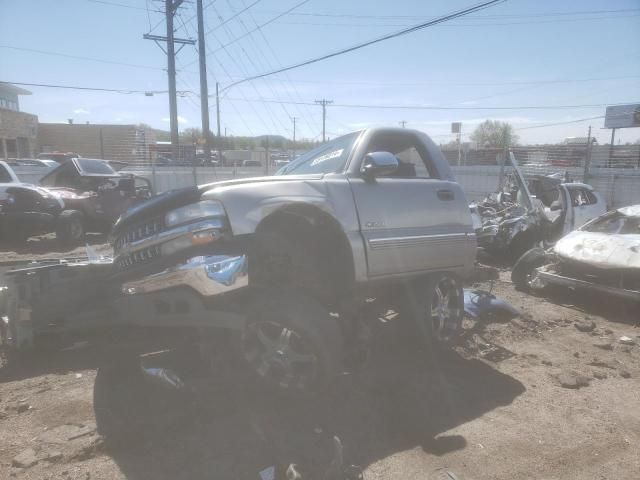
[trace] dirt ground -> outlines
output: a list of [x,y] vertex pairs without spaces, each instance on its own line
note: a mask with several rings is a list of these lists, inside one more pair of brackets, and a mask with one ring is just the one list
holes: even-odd
[[[640,479],[640,335],[638,310],[608,298],[590,298],[571,291],[535,297],[514,290],[506,268],[492,290],[523,313],[510,320],[467,321],[463,337],[453,351],[432,356],[409,348],[393,335],[393,321],[378,324],[374,354],[368,368],[339,378],[326,394],[305,402],[289,403],[224,378],[203,390],[180,394],[159,414],[149,405],[157,420],[146,434],[108,443],[97,433],[94,400],[110,393],[94,386],[101,353],[89,348],[53,353],[18,366],[0,367],[0,478],[133,479],[259,479],[259,472],[273,465],[280,476],[288,464],[297,464],[305,479],[342,478],[326,476],[335,457],[332,436],[338,436],[344,448],[344,464],[362,466],[364,479],[457,479],[461,480],[500,479]],[[631,344],[620,343],[621,336],[631,337]]]

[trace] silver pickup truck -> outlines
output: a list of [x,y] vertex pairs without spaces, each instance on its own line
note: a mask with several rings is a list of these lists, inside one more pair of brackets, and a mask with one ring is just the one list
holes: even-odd
[[[174,315],[164,323],[161,312],[185,312],[179,324],[241,328],[241,353],[258,376],[285,389],[316,388],[340,370],[353,328],[346,312],[356,312],[367,297],[399,289],[403,294],[401,307],[424,343],[447,342],[458,332],[463,314],[461,278],[469,274],[474,266],[476,241],[467,201],[439,148],[424,134],[413,130],[383,128],[350,133],[318,147],[280,169],[275,176],[224,181],[193,188],[167,192],[129,210],[114,226],[114,268],[122,283],[123,303],[140,325],[176,325]],[[244,323],[221,311],[238,311],[237,299],[241,293],[240,309],[247,308]],[[150,314],[148,305],[155,305],[158,315]]]
[[[324,144],[282,167],[275,176],[232,180],[166,192],[130,208],[115,224],[112,234],[114,260],[85,265],[66,263],[33,268],[11,274],[15,287],[9,291],[9,317],[27,320],[32,325],[84,325],[102,318],[131,331],[149,330],[175,333],[180,329],[194,331],[199,339],[229,336],[252,376],[285,392],[317,390],[344,369],[344,362],[357,354],[368,335],[363,310],[375,298],[392,308],[413,337],[426,347],[451,342],[460,329],[463,313],[462,279],[474,269],[476,239],[467,201],[439,148],[423,133],[406,129],[384,129],[356,131]],[[76,322],[80,306],[96,310]],[[29,304],[29,298],[37,299],[39,305]],[[10,292],[28,292],[21,297]],[[206,341],[198,350],[207,351]]]

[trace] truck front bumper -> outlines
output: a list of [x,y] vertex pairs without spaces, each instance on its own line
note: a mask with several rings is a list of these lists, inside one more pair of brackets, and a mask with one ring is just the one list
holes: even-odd
[[213,255],[192,257],[185,262],[139,279],[127,281],[122,285],[122,293],[129,295],[154,292],[171,288],[185,286],[191,288],[203,296],[209,297],[225,293],[248,286],[248,259],[246,254],[240,255]]
[[596,283],[557,274],[546,270],[544,266],[537,269],[537,277],[542,286],[549,284],[558,285],[602,293],[618,298],[635,301],[640,301],[640,291],[630,290]]

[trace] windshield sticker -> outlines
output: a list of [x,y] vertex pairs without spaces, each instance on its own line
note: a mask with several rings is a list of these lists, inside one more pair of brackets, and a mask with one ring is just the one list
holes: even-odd
[[344,150],[345,149],[339,149],[316,158],[309,165],[314,166],[331,159],[333,159],[341,156]]

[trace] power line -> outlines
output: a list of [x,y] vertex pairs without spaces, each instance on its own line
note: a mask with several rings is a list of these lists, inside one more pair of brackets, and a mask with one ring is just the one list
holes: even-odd
[[[562,105],[538,105],[516,106],[442,106],[407,104],[403,105],[367,104],[355,104],[333,103],[332,107],[373,109],[395,109],[418,110],[468,110],[472,111],[481,110],[539,110],[562,109],[599,108],[609,106],[624,105],[638,102],[630,101],[631,102],[596,104]],[[304,105],[314,105],[314,103],[308,102],[297,102],[283,101],[275,99],[266,99],[262,98],[256,99],[238,98],[226,97],[227,100],[238,101],[278,103],[288,103]]]
[[29,52],[62,57],[102,63],[115,65],[154,70],[164,70],[164,68],[123,62],[109,60],[92,57],[81,56],[49,51],[27,48],[11,46],[12,45],[0,45],[0,48]]
[[380,42],[401,36],[464,16],[494,6],[495,4],[502,3],[507,0],[491,0],[466,9],[460,10],[397,32],[391,33],[341,50],[286,67],[277,70],[256,75],[237,81],[226,87],[229,88],[238,84],[290,70],[315,63],[360,49]]
[[[559,23],[563,23],[581,21],[587,21],[617,19],[626,19],[640,16],[639,14],[628,14],[624,15],[574,18],[561,18],[546,20],[518,21],[488,22],[472,22],[464,23],[455,22],[442,26],[451,28],[470,27],[504,26],[517,25],[523,25]],[[347,23],[325,22],[296,22],[286,21],[277,23],[281,25],[303,25],[329,27],[362,27],[366,28],[377,27],[402,27],[412,25],[411,23]]]
[[[634,12],[640,9],[620,9],[616,10],[598,10],[584,11],[562,12],[537,13],[531,14],[509,14],[487,15],[480,15],[473,18],[477,19],[489,19],[512,18],[534,18],[545,17],[585,15],[598,14],[623,13]],[[414,20],[420,17],[415,15],[373,15],[351,14],[337,14],[306,12],[297,12],[290,15],[295,16],[327,17],[332,18],[347,18],[370,19],[410,19]],[[264,11],[255,13],[259,14],[269,14],[280,13],[275,11]],[[430,17],[421,17],[427,19]]]
[[605,118],[604,114],[599,116],[597,116],[568,121],[558,122],[531,126],[527,127],[523,127],[515,129],[516,131],[534,129],[555,126],[576,123],[580,123],[586,121],[598,119]]
[[262,0],[255,0],[255,1],[241,10],[237,12],[230,17],[223,21],[219,24],[214,27],[213,27],[206,32],[207,35],[221,27],[226,24],[230,21],[236,18],[240,15],[248,10],[261,1]]
[[[147,95],[160,94],[165,94],[169,92],[166,90],[143,90],[119,89],[95,87],[75,86],[64,85],[46,84],[36,83],[16,82],[0,81],[3,84],[7,84],[25,86],[41,87],[76,90],[91,91],[98,91],[125,94],[143,94]],[[195,92],[189,90],[185,91],[176,92],[182,96],[195,95]]]
[[[102,0],[87,0],[88,2],[112,6],[116,6],[118,7],[139,10],[145,11],[148,9],[144,7],[139,7],[131,5],[124,4]],[[150,10],[154,12],[163,13],[164,15],[164,11],[160,10]]]
[[[305,4],[311,0],[303,0],[289,9],[277,15],[269,20],[258,26],[254,29],[240,36],[235,38],[226,44],[221,44],[221,47],[207,54],[207,56],[212,55],[232,44],[238,41],[257,30],[267,25],[288,14],[294,10]],[[192,62],[185,65],[186,68],[196,62]]]

